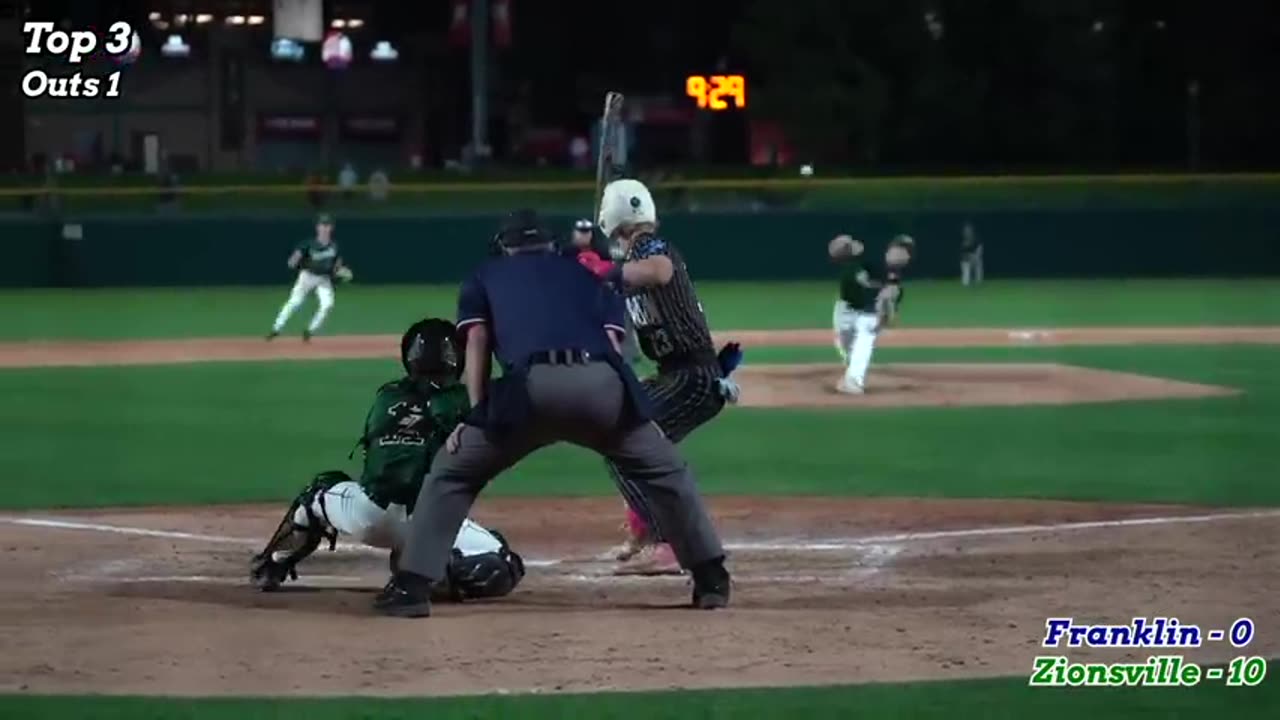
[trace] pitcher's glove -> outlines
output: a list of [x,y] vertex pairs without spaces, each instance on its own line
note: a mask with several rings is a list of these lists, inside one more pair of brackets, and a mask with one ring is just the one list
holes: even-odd
[[341,282],[349,282],[353,280],[354,274],[350,268],[344,266],[337,269],[334,273],[334,277]]
[[899,293],[898,285],[890,284],[881,289],[876,297],[875,308],[880,327],[887,327],[895,320]]

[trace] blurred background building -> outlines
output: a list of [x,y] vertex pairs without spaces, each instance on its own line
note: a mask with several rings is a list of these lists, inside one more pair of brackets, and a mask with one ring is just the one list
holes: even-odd
[[[1280,64],[1280,4],[1266,0],[1135,2],[1123,0],[654,0],[641,4],[564,0],[9,0],[0,4],[0,78],[8,94],[0,118],[0,168],[37,174],[59,157],[77,172],[311,172],[333,183],[344,166],[354,166],[362,183],[377,168],[390,173],[471,165],[586,167],[603,93],[613,88],[627,93],[631,160],[639,168],[811,164],[861,173],[1273,168],[1280,164],[1280,100],[1272,74]],[[77,68],[24,54],[23,21],[48,20],[69,28],[103,28],[124,19],[138,31],[142,51],[133,60],[96,56]],[[65,73],[123,73],[119,98],[25,98],[20,90],[24,73],[39,66]]]

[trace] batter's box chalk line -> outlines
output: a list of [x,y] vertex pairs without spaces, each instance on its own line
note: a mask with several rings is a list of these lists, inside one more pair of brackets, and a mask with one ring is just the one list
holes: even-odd
[[[1280,509],[1254,511],[1125,518],[1112,520],[980,527],[948,530],[911,532],[819,540],[764,540],[727,543],[725,547],[732,552],[766,553],[827,552],[855,552],[862,562],[848,569],[849,577],[874,573],[886,565],[907,545],[953,539],[994,537],[1012,535],[1043,534],[1149,526],[1190,524],[1280,518]],[[249,547],[259,546],[262,541],[258,539],[96,523],[72,519],[44,517],[0,517],[0,524],[61,530],[96,532]],[[598,575],[569,571],[573,561],[566,558],[530,558],[525,561],[528,567],[544,567],[567,566],[563,577],[580,578],[582,582],[617,582],[622,577],[602,573]],[[154,576],[150,581],[223,582],[242,582],[242,579],[194,575]],[[337,549],[343,553],[383,556],[386,551],[359,545],[340,544]],[[135,558],[109,561],[85,578],[98,577],[114,563],[116,568],[134,567]],[[326,577],[335,582],[365,582],[364,578],[342,575],[312,576],[312,578]],[[763,578],[771,576],[743,576],[743,580]],[[788,575],[786,579],[794,581],[797,577]],[[116,581],[127,581],[123,576]]]

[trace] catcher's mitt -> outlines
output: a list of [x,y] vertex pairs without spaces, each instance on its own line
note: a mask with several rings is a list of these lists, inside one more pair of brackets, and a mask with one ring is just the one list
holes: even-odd
[[334,274],[334,277],[341,282],[349,282],[353,280],[354,274],[350,268],[344,266],[337,269]]

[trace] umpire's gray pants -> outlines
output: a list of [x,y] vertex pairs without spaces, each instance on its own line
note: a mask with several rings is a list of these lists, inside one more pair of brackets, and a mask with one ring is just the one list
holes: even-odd
[[453,540],[476,498],[488,481],[538,448],[560,441],[587,447],[608,458],[646,494],[662,534],[685,569],[725,554],[688,466],[675,447],[652,422],[626,429],[626,390],[616,371],[604,362],[581,365],[538,365],[529,369],[528,384],[532,412],[527,425],[504,438],[501,444],[493,444],[477,427],[464,430],[457,453],[439,450],[420,492],[399,567],[437,581],[443,579]]

